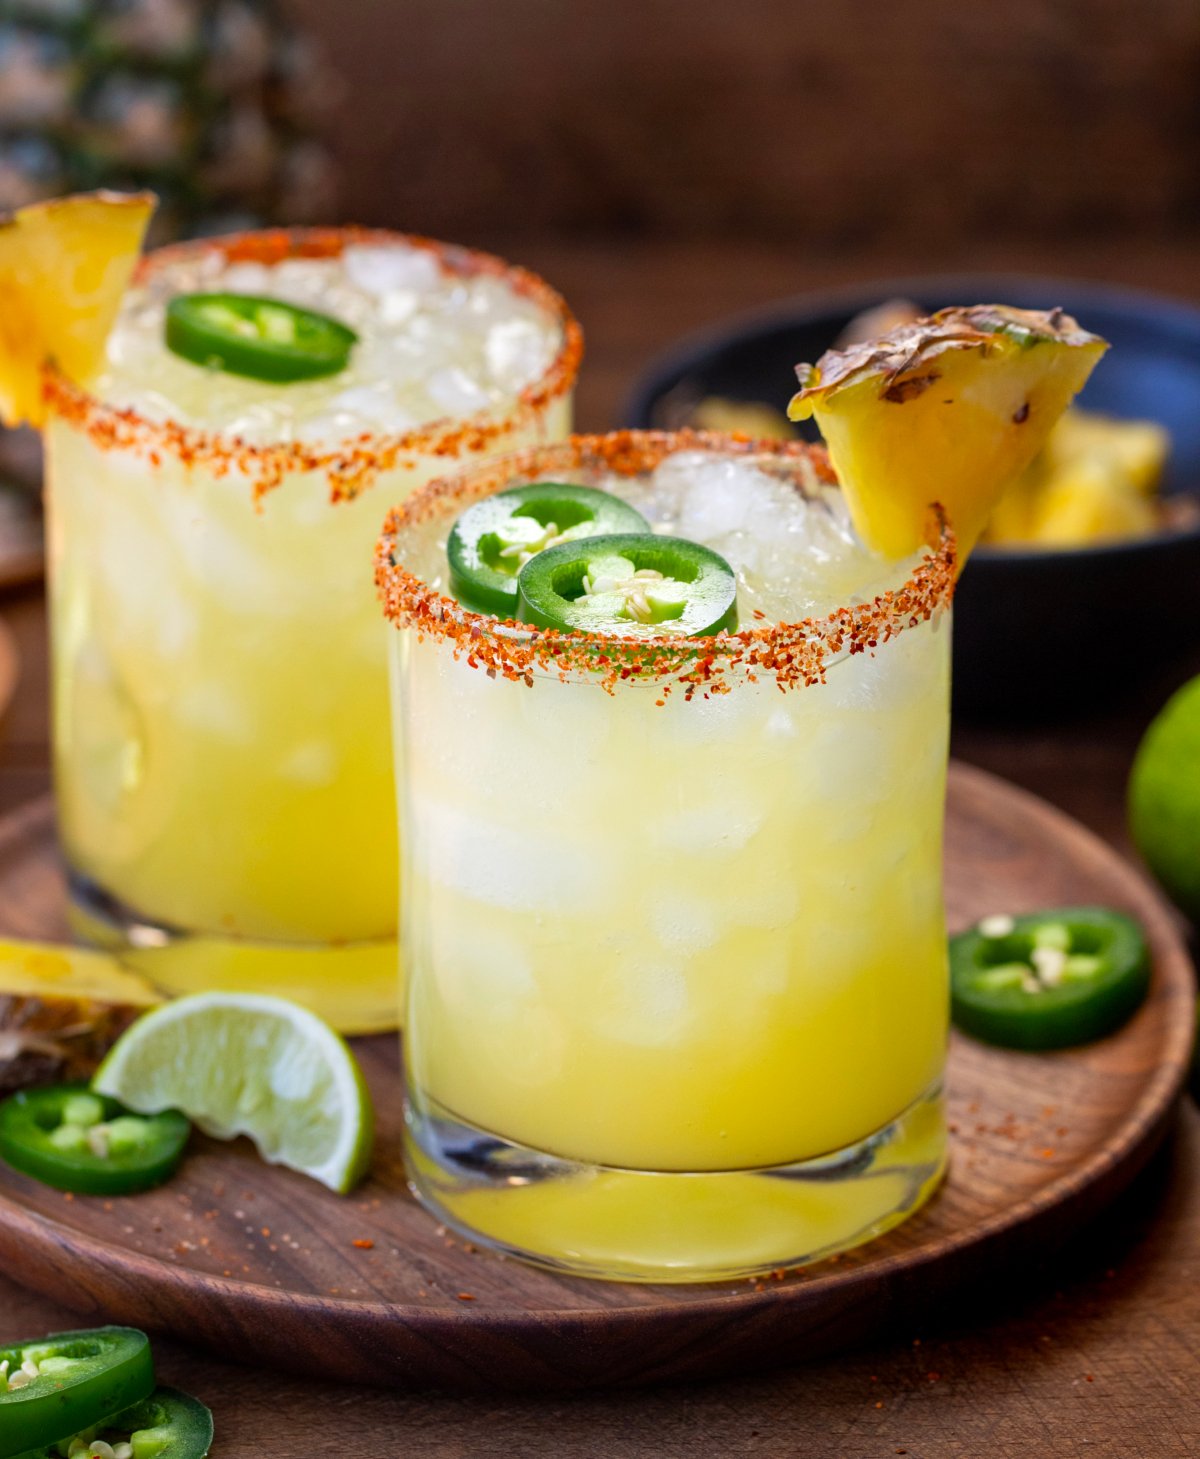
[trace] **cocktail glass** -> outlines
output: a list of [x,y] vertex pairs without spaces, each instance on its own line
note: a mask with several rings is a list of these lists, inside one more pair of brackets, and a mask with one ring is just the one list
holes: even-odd
[[[258,440],[246,430],[245,381],[165,357],[164,368],[193,372],[195,427],[163,407],[148,413],[50,374],[47,443],[56,789],[75,926],[91,939],[111,944],[171,993],[219,987],[278,992],[300,999],[347,1032],[395,1026],[396,847],[392,820],[379,812],[393,797],[383,629],[366,569],[378,529],[380,493],[400,497],[450,463],[565,434],[581,345],[578,328],[560,298],[537,278],[483,254],[361,229],[255,234],[161,250],[142,269],[148,286],[172,268],[296,269],[297,260],[340,258],[347,246],[414,249],[420,275],[454,280],[455,307],[503,307],[503,289],[557,333],[540,372],[505,404],[400,430],[387,428],[338,438],[338,378],[275,390],[304,389],[306,405],[285,436]],[[140,349],[161,350],[161,304],[153,325],[126,336]],[[221,392],[222,426],[211,426],[213,392]],[[413,307],[402,290],[378,309]],[[120,381],[124,366],[110,346],[110,376]]]
[[824,456],[802,445],[630,432],[526,452],[426,486],[390,515],[377,554],[377,578],[394,632],[391,652],[402,857],[401,941],[406,972],[406,1156],[414,1191],[439,1219],[498,1249],[581,1275],[651,1281],[720,1279],[807,1262],[877,1235],[916,1210],[935,1188],[947,1157],[942,1095],[948,996],[941,871],[954,544],[949,528],[933,517],[930,550],[892,573],[892,585],[802,622],[750,621],[728,639],[626,641],[501,625],[443,597],[443,546],[451,521],[470,503],[511,485],[545,478],[617,490],[683,449],[754,465],[809,495],[817,512],[830,474]]

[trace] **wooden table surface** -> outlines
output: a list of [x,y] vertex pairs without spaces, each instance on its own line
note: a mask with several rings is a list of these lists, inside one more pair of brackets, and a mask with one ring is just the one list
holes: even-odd
[[[573,1396],[472,1398],[315,1385],[227,1364],[167,1341],[156,1344],[162,1377],[205,1398],[216,1414],[220,1458],[357,1459],[394,1452],[454,1459],[480,1455],[547,1456],[803,1456],[807,1459],[868,1459],[905,1453],[913,1459],[981,1459],[986,1456],[1153,1459],[1200,1454],[1200,1115],[1189,1101],[1168,1146],[1129,1195],[1070,1252],[1014,1289],[972,1294],[952,1313],[931,1311],[922,1326],[870,1351],[832,1357],[807,1367],[696,1387]],[[618,422],[622,398],[640,364],[679,334],[727,313],[805,290],[874,277],[955,267],[1040,269],[1169,290],[1200,302],[1200,250],[1170,243],[1124,247],[1102,243],[1040,252],[1032,248],[965,257],[872,253],[814,259],[776,246],[551,244],[512,250],[559,285],[573,302],[590,336],[578,422],[594,429]],[[1070,723],[1021,728],[956,726],[954,752],[1055,802],[1124,849],[1123,794],[1130,758],[1144,722],[1189,668],[1183,664],[1132,701]],[[46,789],[48,726],[44,610],[37,593],[0,601],[22,651],[23,677],[0,758],[0,811]],[[71,1325],[74,1316],[0,1277],[0,1342]]]

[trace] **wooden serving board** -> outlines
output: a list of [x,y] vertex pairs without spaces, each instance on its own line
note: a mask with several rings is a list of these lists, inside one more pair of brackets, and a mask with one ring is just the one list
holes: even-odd
[[[200,1139],[177,1178],[161,1191],[122,1200],[66,1197],[0,1169],[0,1261],[11,1276],[75,1309],[87,1321],[115,1320],[166,1331],[253,1364],[378,1385],[523,1388],[636,1383],[708,1376],[758,1364],[792,1362],[878,1333],[885,1324],[926,1322],[939,1300],[1035,1264],[1130,1183],[1162,1137],[1185,1076],[1192,1040],[1194,993],[1191,967],[1171,914],[1139,875],[1096,838],[1045,804],[979,771],[953,768],[948,821],[947,892],[952,929],[992,912],[1091,902],[1121,907],[1142,919],[1154,950],[1155,972],[1150,999],[1123,1031],[1091,1047],[1046,1055],[1001,1052],[959,1038],[948,1067],[953,1149],[950,1175],[941,1193],[912,1221],[856,1253],[777,1280],[690,1287],[625,1286],[562,1278],[473,1249],[437,1228],[407,1195],[399,1154],[398,1055],[390,1037],[359,1043],[380,1118],[379,1155],[372,1180],[351,1199],[339,1199],[307,1179],[261,1164],[245,1141],[228,1147]],[[64,936],[63,895],[49,802],[38,802],[0,822],[0,931],[25,936]]]

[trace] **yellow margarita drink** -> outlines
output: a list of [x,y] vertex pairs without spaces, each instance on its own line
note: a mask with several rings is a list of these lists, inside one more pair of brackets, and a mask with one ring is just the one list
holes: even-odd
[[[484,256],[391,235],[327,232],[256,235],[157,254],[125,299],[100,373],[85,390],[56,375],[49,377],[48,459],[56,788],[77,924],[88,935],[116,943],[170,992],[224,986],[290,993],[348,1031],[395,1025],[395,831],[379,809],[393,798],[383,631],[367,571],[383,498],[403,497],[447,462],[564,434],[579,346],[577,330],[558,297],[536,279]],[[312,376],[256,377],[243,372],[234,345],[292,356],[322,345],[330,329],[347,344],[339,367]],[[217,299],[193,325],[190,354],[167,338],[178,300]],[[211,355],[203,328],[218,330]]]
[[[582,1273],[653,1281],[722,1278],[809,1260],[882,1232],[922,1203],[943,1170],[945,1141],[940,1095],[947,1029],[947,975],[941,880],[953,550],[947,539],[899,563],[878,558],[859,543],[823,458],[805,448],[633,434],[532,452],[421,493],[391,517],[377,561],[390,617],[402,856],[409,1167],[418,1194],[443,1217],[504,1249]],[[559,541],[520,548],[521,627],[471,612],[470,564],[457,578],[446,545],[494,493],[527,482],[569,483],[614,497],[641,515],[649,538],[587,536]],[[713,552],[732,577],[736,622],[700,636],[688,631],[689,596],[705,596]],[[545,618],[532,572],[553,558],[586,561],[582,578],[555,579],[572,632]],[[475,562],[522,533],[495,513]],[[628,574],[604,543],[621,543]]]

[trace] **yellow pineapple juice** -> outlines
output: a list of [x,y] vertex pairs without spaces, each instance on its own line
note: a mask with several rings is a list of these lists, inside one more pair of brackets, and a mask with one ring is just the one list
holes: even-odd
[[[170,992],[233,986],[296,996],[346,1031],[395,1026],[396,847],[392,821],[379,812],[393,797],[383,630],[367,570],[383,498],[401,497],[451,460],[564,434],[578,352],[577,330],[558,298],[537,280],[482,256],[379,234],[262,235],[169,251],[151,260],[110,338],[106,369],[89,394],[53,377],[47,432],[53,641],[55,767],[61,835],[70,871],[77,927],[114,945]],[[162,339],[165,301],[176,293],[212,290],[277,297],[340,318],[360,334],[348,369],[325,379],[274,385],[203,367],[170,353]]]
[[[592,1275],[667,1281],[724,1277],[810,1260],[883,1231],[923,1202],[943,1170],[945,1141],[940,1095],[949,1005],[940,863],[947,741],[951,546],[898,565],[872,557],[855,539],[838,492],[818,480],[819,461],[793,445],[759,457],[717,437],[704,447],[649,436],[552,450],[469,476],[443,500],[423,493],[393,519],[378,560],[390,616],[403,866],[402,944],[407,976],[408,1164],[418,1193],[440,1216],[513,1253]],[[627,498],[660,531],[712,546],[737,570],[741,635],[716,654],[695,683],[675,650],[644,647],[631,678],[589,667],[597,644],[563,650],[462,618],[436,597],[445,582],[444,543],[452,519],[473,496],[539,477],[597,486]]]

